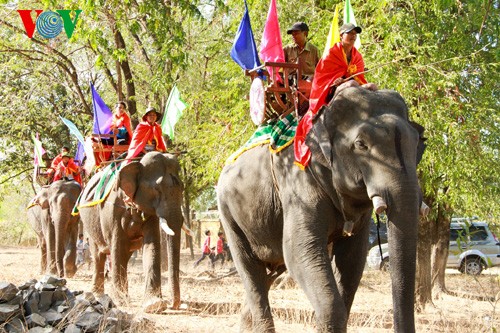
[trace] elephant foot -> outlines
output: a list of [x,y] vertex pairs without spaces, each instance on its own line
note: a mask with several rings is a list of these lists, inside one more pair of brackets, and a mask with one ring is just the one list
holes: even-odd
[[162,299],[157,297],[154,297],[144,301],[142,306],[145,313],[156,314],[160,313],[164,311],[168,308],[168,301]]

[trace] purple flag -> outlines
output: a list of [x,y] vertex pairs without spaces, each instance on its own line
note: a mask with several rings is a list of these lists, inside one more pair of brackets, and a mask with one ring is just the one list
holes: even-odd
[[110,133],[110,128],[112,121],[112,113],[108,107],[101,98],[98,94],[91,82],[90,84],[91,86],[92,96],[93,112],[94,116],[93,133],[96,134],[106,134]]
[[74,160],[77,165],[82,166],[82,163],[85,156],[84,145],[80,142],[78,142],[77,147],[76,154],[75,152]]

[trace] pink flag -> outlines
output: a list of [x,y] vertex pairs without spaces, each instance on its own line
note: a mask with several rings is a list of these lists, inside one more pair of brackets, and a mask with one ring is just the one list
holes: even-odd
[[[276,6],[276,0],[271,0],[267,18],[266,22],[260,47],[260,51],[259,55],[264,62],[285,62],[281,36]],[[268,66],[268,70],[273,77],[276,73],[272,73],[272,69]],[[276,77],[277,80],[280,81],[280,77]]]

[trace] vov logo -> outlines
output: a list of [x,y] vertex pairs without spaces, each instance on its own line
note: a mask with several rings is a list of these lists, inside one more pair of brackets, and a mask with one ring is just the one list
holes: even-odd
[[70,14],[73,10],[61,10],[51,11],[35,10],[36,14],[35,20],[33,21],[31,14],[33,10],[17,10],[23,22],[27,36],[31,39],[36,28],[37,32],[43,37],[49,39],[57,37],[62,32],[63,26],[68,39],[72,37],[79,15],[83,10],[75,10],[74,20],[71,19]]

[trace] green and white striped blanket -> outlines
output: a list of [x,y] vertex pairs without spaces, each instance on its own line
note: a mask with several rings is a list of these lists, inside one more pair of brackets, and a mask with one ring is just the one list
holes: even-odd
[[298,121],[294,114],[292,113],[281,119],[273,119],[264,124],[260,125],[248,141],[226,160],[226,164],[233,163],[241,154],[250,149],[257,146],[269,144],[269,148],[272,153],[277,153],[292,144],[295,136]]

